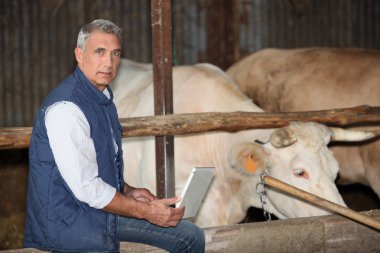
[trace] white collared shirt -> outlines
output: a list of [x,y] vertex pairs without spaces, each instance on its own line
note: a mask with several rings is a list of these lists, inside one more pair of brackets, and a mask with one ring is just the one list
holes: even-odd
[[[90,135],[90,126],[83,112],[76,104],[66,101],[61,101],[55,103],[47,108],[45,114],[45,122],[50,145],[59,171],[67,184],[77,199],[88,204],[93,208],[101,209],[111,202],[116,192],[116,189],[102,180],[98,174],[98,165],[96,159],[96,153],[94,143]],[[109,96],[107,89],[105,89],[105,95]],[[117,146],[114,140],[115,149],[117,153]]]

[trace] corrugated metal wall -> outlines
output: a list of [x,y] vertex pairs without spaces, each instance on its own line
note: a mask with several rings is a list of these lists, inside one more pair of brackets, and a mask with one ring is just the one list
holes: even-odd
[[[173,38],[174,46],[173,63],[178,64],[191,64],[199,62],[209,62],[225,68],[244,55],[267,47],[289,48],[315,46],[380,48],[380,1],[376,0],[185,0],[173,0]],[[35,112],[47,93],[75,67],[73,51],[75,46],[77,33],[82,25],[96,18],[109,19],[123,27],[123,56],[137,61],[150,62],[151,56],[150,0],[0,0],[0,126],[31,126]]]
[[0,60],[0,126],[31,126],[35,112],[48,92],[73,70],[76,65],[73,51],[76,45],[76,39],[80,28],[86,23],[96,18],[109,19],[123,27],[124,56],[139,60],[150,59],[150,46],[151,36],[150,32],[146,32],[146,27],[150,26],[150,0],[127,1],[73,0],[69,1],[59,0],[0,0],[0,41],[1,45]]
[[242,5],[241,16],[246,20],[242,27],[240,36],[241,40],[241,49],[250,52],[258,50],[264,47],[281,47],[285,48],[319,46],[350,47],[359,47],[380,48],[380,1],[374,0],[319,0],[265,1],[255,0],[251,0]]
[[269,47],[289,48],[318,46],[341,47],[358,47],[380,49],[380,1],[376,0],[230,0],[226,1],[214,0],[203,1],[199,0],[187,0],[185,5],[180,1],[175,1],[175,29],[174,33],[177,41],[177,61],[181,64],[195,63],[201,61],[208,61],[224,68],[228,67],[233,61],[255,51]]

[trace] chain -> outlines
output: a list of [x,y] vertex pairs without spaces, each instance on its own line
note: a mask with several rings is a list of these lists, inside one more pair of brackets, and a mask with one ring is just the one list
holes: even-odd
[[266,202],[267,196],[267,188],[264,182],[264,177],[268,175],[269,174],[267,169],[260,173],[260,181],[256,186],[256,192],[260,197],[260,201],[262,205],[262,208],[264,216],[267,221],[271,221],[272,220],[270,212],[268,212],[266,204],[268,203]]

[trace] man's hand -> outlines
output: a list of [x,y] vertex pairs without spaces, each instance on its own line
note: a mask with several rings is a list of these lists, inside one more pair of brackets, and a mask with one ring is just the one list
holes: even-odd
[[143,188],[136,188],[126,184],[124,189],[124,194],[117,192],[109,204],[103,208],[103,210],[109,212],[124,216],[132,217],[140,219],[144,219],[156,225],[164,227],[176,226],[184,215],[185,207],[176,208],[170,207],[179,201],[181,197],[159,199],[148,190]]
[[174,208],[170,206],[176,203],[180,200],[180,197],[175,197],[171,198],[159,199],[149,202],[149,210],[147,210],[146,220],[154,224],[159,226],[164,227],[176,226],[182,218],[184,214],[185,208],[186,207]]
[[125,184],[124,189],[124,194],[129,197],[133,198],[137,200],[145,202],[149,202],[157,199],[157,197],[151,193],[148,189],[142,188],[136,188]]

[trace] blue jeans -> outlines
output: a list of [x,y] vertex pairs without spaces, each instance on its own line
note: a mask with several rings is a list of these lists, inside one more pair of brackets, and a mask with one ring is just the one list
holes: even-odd
[[120,217],[120,241],[143,243],[164,249],[170,252],[184,252],[203,253],[205,249],[205,236],[203,230],[190,222],[183,220],[175,227],[170,227],[166,228],[157,226],[146,221],[133,218]]

